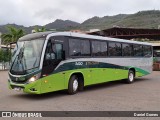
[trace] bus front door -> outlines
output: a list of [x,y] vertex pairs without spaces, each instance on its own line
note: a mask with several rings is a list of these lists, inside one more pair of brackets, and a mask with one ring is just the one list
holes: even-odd
[[60,62],[64,59],[63,56],[63,44],[59,43],[54,43],[48,42],[48,43],[45,54],[44,59],[42,73],[42,77],[45,77],[42,80],[41,88],[41,92],[43,93],[53,91],[60,90],[64,88],[64,74],[62,73],[54,73],[54,70]]

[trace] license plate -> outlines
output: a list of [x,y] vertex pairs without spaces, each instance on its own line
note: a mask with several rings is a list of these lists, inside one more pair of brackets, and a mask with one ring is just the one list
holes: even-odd
[[14,90],[17,91],[21,91],[21,88],[19,87],[15,87]]

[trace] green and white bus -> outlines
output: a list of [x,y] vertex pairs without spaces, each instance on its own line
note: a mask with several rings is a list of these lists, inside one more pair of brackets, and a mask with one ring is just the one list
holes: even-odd
[[9,72],[9,77],[8,81],[10,89],[21,90],[27,93],[40,94],[56,91],[63,90],[68,90],[68,94],[74,94],[78,92],[76,91],[82,90],[85,86],[112,81],[126,79],[126,83],[132,83],[135,77],[138,77],[146,75],[152,72],[152,64],[153,60],[152,53],[152,47],[150,43],[132,41],[120,39],[89,35],[69,32],[41,32],[27,35],[23,37],[18,40],[17,45],[13,53],[11,65]]

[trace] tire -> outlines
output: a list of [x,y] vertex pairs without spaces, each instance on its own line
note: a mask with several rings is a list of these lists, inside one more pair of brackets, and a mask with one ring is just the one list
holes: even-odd
[[68,93],[72,95],[72,94],[76,94],[78,92],[79,84],[79,80],[77,76],[76,75],[72,75],[70,78],[68,88]]
[[84,89],[84,81],[82,76],[81,76],[77,79],[79,79],[78,82],[79,80],[78,84],[79,83],[78,87],[78,91],[83,91]]
[[134,71],[130,70],[129,69],[128,75],[128,79],[125,81],[129,84],[133,83],[135,79],[135,75]]

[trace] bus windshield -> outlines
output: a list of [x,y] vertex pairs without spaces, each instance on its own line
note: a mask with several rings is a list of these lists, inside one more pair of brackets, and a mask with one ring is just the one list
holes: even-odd
[[42,49],[43,49],[44,39],[34,39],[36,40],[24,41],[20,41],[18,42],[16,47],[15,50],[17,52],[13,52],[11,64],[11,68],[10,72],[14,74],[15,74],[23,75],[29,73],[33,71],[39,67],[41,55]]

